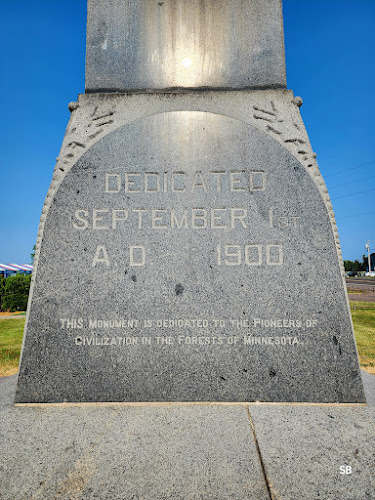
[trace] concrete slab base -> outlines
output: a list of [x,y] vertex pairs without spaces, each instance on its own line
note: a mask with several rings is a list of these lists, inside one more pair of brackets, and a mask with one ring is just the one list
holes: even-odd
[[322,405],[204,404],[66,405],[13,406],[16,377],[0,378],[0,498],[6,500],[29,499],[90,499],[191,500],[195,499],[314,500],[369,500],[375,498],[374,462],[375,408],[375,377],[364,373],[363,377],[369,405]]
[[[259,407],[251,406],[250,410],[256,436],[261,452],[261,458],[273,499],[292,500],[319,500],[373,500],[375,496],[375,436],[374,407],[358,406],[347,407],[338,405],[315,406],[273,405]],[[375,377],[370,375],[367,382],[375,388]]]

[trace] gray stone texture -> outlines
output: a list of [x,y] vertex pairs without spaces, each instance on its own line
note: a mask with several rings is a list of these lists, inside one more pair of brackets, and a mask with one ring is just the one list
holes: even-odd
[[[339,263],[340,252],[332,207],[291,92],[261,91],[187,96],[81,96],[70,122],[43,212],[38,240],[36,270],[31,294],[16,402],[107,401],[265,401],[360,402],[364,400],[346,291]],[[138,320],[132,327],[90,327],[90,320]],[[160,325],[162,320],[207,320],[207,325]],[[207,215],[207,228],[192,227],[192,211]],[[114,209],[126,211],[127,220],[114,223],[109,217]],[[144,264],[139,246],[145,248],[145,264],[130,266],[130,245],[137,246],[132,264]],[[186,225],[172,227],[172,209],[181,222],[186,210]],[[132,172],[133,183],[125,192],[125,174]],[[93,209],[100,209],[99,218],[94,229]],[[173,191],[170,178],[177,172],[179,176]],[[224,172],[219,190],[215,172]],[[231,213],[246,215],[242,220],[231,220]],[[160,180],[159,192],[153,192],[157,175]],[[105,173],[112,177],[105,191]],[[146,173],[151,181],[146,193]],[[140,222],[138,209],[145,211]],[[95,254],[103,260],[95,263]]]
[[[275,500],[373,500],[374,473],[375,376],[363,373],[368,406],[336,405],[288,405],[180,404],[38,405],[12,406],[16,377],[0,378],[0,498],[4,500],[47,499],[79,500],[88,499],[156,500],[239,499],[269,500],[250,422],[251,418],[265,471],[267,483]],[[351,475],[340,475],[341,465],[351,465],[353,470]]]
[[99,406],[53,407],[12,407],[14,380],[0,378],[0,435],[2,445],[0,449],[0,498],[4,500],[45,499],[115,499],[166,500],[227,499],[231,498],[255,500],[268,499],[267,490],[246,410],[238,406],[203,405],[199,406],[157,405],[103,407]]
[[[314,499],[335,500],[373,500],[375,496],[375,423],[373,402],[368,398],[373,397],[375,386],[375,376],[364,373],[364,377],[368,390],[366,394],[370,408],[363,407],[351,408],[336,405],[331,407],[321,406],[294,406],[276,405],[259,407],[252,405],[250,410],[258,442],[260,446],[263,463],[273,497],[281,500],[310,500]],[[342,466],[350,466],[352,471],[348,474],[339,473]]]
[[88,0],[86,75],[86,92],[99,91],[156,90],[183,88],[237,89],[242,88],[286,87],[282,12],[280,0],[167,0],[161,2],[154,0]]

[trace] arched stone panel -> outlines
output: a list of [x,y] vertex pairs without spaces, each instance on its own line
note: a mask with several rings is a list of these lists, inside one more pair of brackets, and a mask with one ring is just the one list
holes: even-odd
[[17,402],[107,401],[267,401],[359,402],[364,400],[349,309],[330,219],[324,199],[304,166],[277,141],[248,124],[222,115],[195,111],[178,111],[148,116],[111,132],[87,150],[67,173],[54,196],[47,215],[29,311],[16,398]]

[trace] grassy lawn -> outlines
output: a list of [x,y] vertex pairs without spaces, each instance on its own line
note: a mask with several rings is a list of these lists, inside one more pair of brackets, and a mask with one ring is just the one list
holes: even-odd
[[[370,373],[375,374],[375,309],[366,309],[368,304],[356,301],[354,310],[352,305],[352,314],[361,367]],[[17,372],[25,320],[25,316],[9,319],[0,319],[0,376],[7,376],[15,374]],[[359,308],[363,305],[364,309]]]
[[[375,374],[375,309],[353,309],[353,303],[352,306],[352,314],[356,339],[359,355],[361,367],[369,373]],[[361,304],[357,302],[356,307]]]
[[8,376],[17,373],[20,353],[22,342],[23,332],[25,320],[25,316],[18,318],[4,319],[0,319],[0,376]]

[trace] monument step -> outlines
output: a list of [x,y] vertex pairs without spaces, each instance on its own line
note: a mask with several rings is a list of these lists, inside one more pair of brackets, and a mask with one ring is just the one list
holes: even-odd
[[320,498],[327,500],[372,500],[374,491],[373,472],[375,405],[375,377],[362,372],[368,405],[354,405],[210,404],[134,404],[26,405],[22,407],[12,405],[16,376],[0,379],[0,475],[0,496],[1,500],[52,499],[190,500],[205,499],[227,500],[231,498],[238,500],[310,500]]

